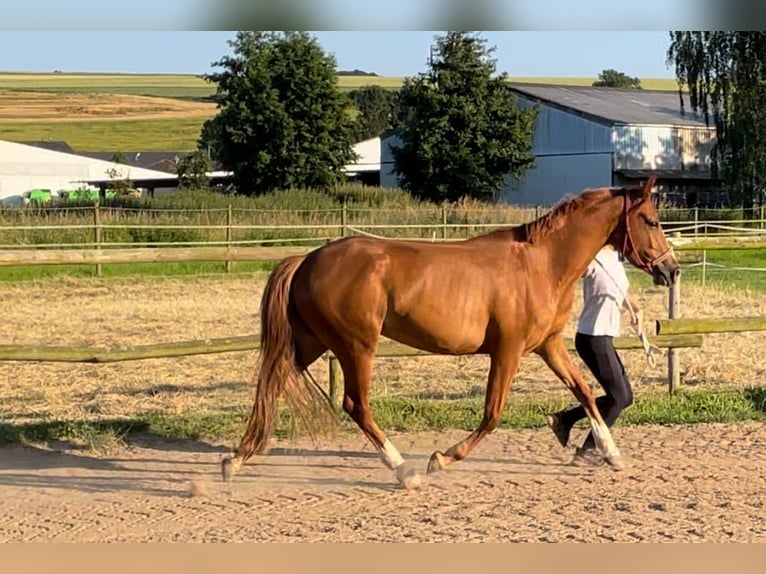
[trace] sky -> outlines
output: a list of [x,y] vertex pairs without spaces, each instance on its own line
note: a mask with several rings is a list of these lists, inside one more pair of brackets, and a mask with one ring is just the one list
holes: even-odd
[[[227,42],[236,33],[225,31],[0,31],[0,71],[49,72],[56,70],[67,72],[177,73],[200,74],[215,71],[212,63],[231,51]],[[673,77],[673,70],[666,65],[666,53],[669,41],[667,31],[488,31],[480,33],[494,48],[498,71],[514,76],[578,76],[595,77],[604,69],[612,68],[640,78],[658,78]],[[311,31],[325,51],[335,56],[339,70],[361,69],[383,76],[412,76],[425,71],[430,47],[443,31]]]

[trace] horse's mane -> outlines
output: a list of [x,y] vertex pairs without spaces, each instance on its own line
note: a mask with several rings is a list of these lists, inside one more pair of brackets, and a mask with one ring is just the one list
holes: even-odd
[[546,213],[538,219],[516,227],[511,230],[515,240],[533,243],[543,240],[553,232],[564,226],[570,214],[591,205],[597,204],[599,199],[607,195],[613,196],[617,192],[623,191],[623,187],[602,187],[598,188],[587,188],[582,192],[576,195],[570,194],[563,197]]

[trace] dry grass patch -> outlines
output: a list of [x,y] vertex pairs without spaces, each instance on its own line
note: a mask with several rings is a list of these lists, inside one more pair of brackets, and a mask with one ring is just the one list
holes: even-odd
[[[227,277],[48,280],[0,285],[4,316],[1,344],[26,344],[113,347],[254,334],[259,331],[258,308],[265,275]],[[256,355],[247,351],[224,354],[125,362],[102,365],[86,364],[0,362],[0,418],[16,423],[58,419],[91,420],[138,416],[149,412],[172,415],[220,413],[246,414],[251,404],[250,378]],[[381,358],[377,360],[373,393],[375,397],[465,398],[483,397],[488,363],[487,357]],[[682,350],[683,385],[707,389],[762,386],[766,370],[757,352],[766,344],[766,332],[707,336],[702,349]],[[742,316],[766,313],[764,297],[733,290],[722,290],[689,285],[683,288],[683,315],[691,317]],[[569,397],[558,380],[536,355],[522,361],[509,401]],[[637,394],[665,390],[665,359],[650,367],[639,350],[622,354]],[[647,289],[638,293],[645,307],[647,321],[667,315],[667,292],[661,289]],[[321,359],[311,369],[321,384],[327,384],[327,364]],[[572,334],[579,303],[578,299],[568,335]]]
[[1,91],[0,96],[0,122],[67,122],[89,120],[110,120],[115,121],[130,120],[181,119],[212,116],[216,113],[216,107],[214,103],[187,101],[171,98],[151,97],[136,95],[97,93],[86,93]]

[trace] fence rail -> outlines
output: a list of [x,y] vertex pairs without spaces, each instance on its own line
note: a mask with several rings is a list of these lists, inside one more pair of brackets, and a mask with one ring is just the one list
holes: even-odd
[[[353,232],[352,228],[385,236],[417,236],[421,239],[460,239],[492,229],[517,226],[540,216],[547,209],[497,205],[485,208],[476,208],[445,205],[413,209],[351,208],[346,205],[333,209],[297,210],[264,210],[225,208],[187,209],[141,209],[106,207],[97,204],[91,207],[68,208],[0,208],[0,248],[7,249],[34,247],[119,247],[139,244],[149,246],[171,245],[186,246],[213,243],[231,246],[273,242],[294,243],[309,240],[327,240],[346,236]],[[716,215],[716,211],[686,210],[661,210],[663,225],[668,233],[679,233],[684,237],[715,236],[719,237],[766,236],[766,207],[760,207],[749,220],[741,213],[734,218],[700,220],[700,215]]]
[[[257,350],[260,349],[260,337],[253,335],[234,337],[174,342],[115,348],[21,345],[0,345],[0,361],[87,363],[103,364],[118,362]],[[652,338],[652,344],[661,349],[690,348],[701,347],[703,343],[703,334],[682,334],[680,335],[659,335]],[[420,350],[394,341],[383,339],[377,348],[376,356],[390,358],[397,357],[436,356],[436,354]],[[337,400],[338,391],[341,387],[342,375],[337,360],[331,352],[324,355],[328,361],[328,394],[333,401]],[[613,340],[617,349],[643,349],[643,343],[636,337],[618,337]],[[570,352],[575,349],[572,338],[565,338],[566,347]]]
[[276,246],[272,247],[205,247],[98,249],[52,249],[0,250],[0,267],[17,266],[84,264],[88,265],[97,264],[151,263],[166,262],[245,261],[275,261],[289,256],[308,253],[314,247],[300,246]]
[[766,316],[752,316],[739,318],[678,318],[660,319],[656,321],[656,332],[668,336],[676,336],[681,335],[757,331],[766,331]]
[[[195,340],[114,348],[22,345],[0,345],[0,361],[55,362],[84,363],[108,363],[161,358],[167,358],[205,354],[256,350],[260,349],[260,338],[254,334],[235,337]],[[683,348],[700,347],[704,341],[701,333],[661,335],[652,338],[652,344],[660,348]],[[376,352],[377,357],[435,356],[436,354],[385,339],[381,341]],[[643,349],[642,342],[636,337],[623,336],[614,339],[615,347],[619,349]],[[569,351],[575,350],[573,339],[565,337],[565,343]]]
[[[0,249],[0,267],[8,266],[84,264],[93,265],[124,263],[191,262],[218,261],[275,261],[291,255],[305,254],[316,248],[316,245],[293,245],[289,246],[249,246],[184,247],[77,249]],[[766,249],[766,238],[752,237],[740,238],[668,238],[676,251],[702,251],[734,249]],[[411,240],[429,241],[421,238],[410,238]]]

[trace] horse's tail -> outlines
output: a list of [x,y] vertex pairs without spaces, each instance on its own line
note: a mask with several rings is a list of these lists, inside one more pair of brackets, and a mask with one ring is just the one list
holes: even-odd
[[255,399],[245,433],[236,452],[236,466],[241,465],[254,454],[266,451],[278,417],[278,400],[283,394],[290,408],[297,414],[313,436],[330,422],[338,420],[335,412],[322,390],[315,382],[306,380],[296,360],[296,344],[289,318],[290,293],[293,276],[306,256],[301,255],[285,258],[272,272],[265,287],[261,302],[261,329],[260,364],[254,380],[256,388]]

